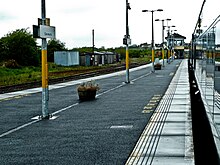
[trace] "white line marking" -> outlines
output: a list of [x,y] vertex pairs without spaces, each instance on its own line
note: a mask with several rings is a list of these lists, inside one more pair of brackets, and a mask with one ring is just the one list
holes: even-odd
[[80,103],[76,103],[74,104],[73,104],[69,106],[59,110],[53,113],[52,112],[52,116],[67,110],[73,107],[78,105]]
[[120,85],[119,85],[104,92],[97,94],[96,97],[98,97],[102,95],[112,91],[121,87],[125,85],[126,84],[122,84]]
[[133,128],[133,125],[114,125],[109,128],[111,129],[129,129]]
[[[38,118],[40,117],[38,116],[31,118],[36,120],[33,121],[25,124],[24,124],[18,127],[8,131],[0,135],[0,139],[1,138],[5,136],[20,130],[23,128],[24,128],[38,122],[42,120],[43,119]],[[73,107],[79,104],[80,103],[77,103],[73,104],[69,106],[59,110],[53,113],[52,112],[52,116],[53,116],[55,117],[52,117],[52,121],[53,120],[57,118],[57,115],[56,118],[54,115],[60,113]]]
[[173,76],[174,74],[172,71],[169,75],[169,76]]
[[148,73],[137,78],[132,80],[132,82],[134,82],[140,79],[150,75],[151,74],[153,73],[151,72]]
[[34,121],[27,123],[18,127],[8,131],[0,135],[0,139],[1,138],[12,133],[17,131],[28,126],[38,122],[41,120],[34,120]]

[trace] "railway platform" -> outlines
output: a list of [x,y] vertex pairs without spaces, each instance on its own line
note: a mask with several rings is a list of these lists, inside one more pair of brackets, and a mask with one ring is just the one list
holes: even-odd
[[[16,164],[71,164],[82,165],[92,164],[96,165],[133,164],[164,164],[194,164],[194,150],[193,146],[189,87],[187,65],[187,60],[175,60],[153,74],[151,71],[151,65],[147,65],[129,70],[131,82],[129,84],[123,83],[125,80],[125,71],[75,81],[49,86],[50,90],[49,111],[52,117],[48,120],[43,120],[39,118],[41,111],[41,88],[37,88],[33,89],[0,95],[0,122],[1,126],[0,131],[0,162],[5,165]],[[96,99],[92,101],[79,102],[76,90],[77,85],[91,79],[97,82],[101,88],[97,95]]]

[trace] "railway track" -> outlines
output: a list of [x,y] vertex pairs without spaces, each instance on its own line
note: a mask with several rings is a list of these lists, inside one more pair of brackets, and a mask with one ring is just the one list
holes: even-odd
[[[76,73],[69,76],[66,76],[58,78],[49,78],[49,85],[65,82],[81,79],[85,78],[92,77],[109,73],[117,72],[118,71],[125,70],[125,64],[121,64],[121,65],[106,67],[108,68],[104,68],[97,70],[92,71],[92,70],[81,73]],[[0,94],[12,92],[28,89],[32,88],[41,87],[41,81],[35,81],[37,82],[32,82],[20,84],[7,86],[1,86],[0,89]],[[147,64],[145,63],[131,63],[130,66],[130,68],[138,67],[139,66]],[[62,74],[62,72],[56,72],[58,73],[53,73],[53,75],[60,74]]]

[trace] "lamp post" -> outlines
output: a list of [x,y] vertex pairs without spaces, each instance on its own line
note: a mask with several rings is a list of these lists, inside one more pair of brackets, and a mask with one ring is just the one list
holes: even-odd
[[168,61],[166,62],[170,63],[171,47],[171,41],[170,28],[172,27],[176,27],[173,25],[171,26],[165,26],[168,28],[167,32],[168,46]]
[[175,54],[174,49],[175,43],[174,45],[175,40],[174,35],[175,31],[178,31],[176,30],[171,30],[171,57],[173,58],[171,58],[173,62],[174,58],[174,52]]
[[162,23],[162,54],[163,64],[163,68],[165,66],[164,61],[164,55],[165,57],[164,48],[164,32],[165,28],[164,23],[165,20],[167,21],[171,21],[171,19],[166,19],[159,20],[161,19],[157,19],[154,21],[161,21]]
[[128,47],[131,42],[129,33],[128,18],[128,10],[131,10],[130,3],[129,5],[128,0],[126,0],[126,35],[125,35],[123,40],[123,44],[126,45],[126,82],[124,83],[130,83],[129,76],[129,52]]
[[154,65],[154,56],[155,52],[154,43],[154,23],[153,25],[154,21],[153,14],[155,11],[163,11],[163,9],[159,9],[155,10],[142,10],[142,12],[151,12],[152,14],[152,72],[155,72]]

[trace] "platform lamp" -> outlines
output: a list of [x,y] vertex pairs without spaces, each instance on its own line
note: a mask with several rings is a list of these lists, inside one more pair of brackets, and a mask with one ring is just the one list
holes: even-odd
[[164,21],[168,21],[167,22],[172,20],[168,18],[166,19],[160,19],[162,20],[158,19],[155,19],[155,21],[161,21],[162,23],[162,54],[163,64],[163,68],[165,66],[164,61],[165,54],[164,49],[164,29],[165,31]]
[[155,72],[154,65],[154,55],[155,57],[154,53],[155,55],[154,41],[154,20],[153,16],[154,12],[159,11],[160,12],[164,10],[162,9],[158,9],[156,10],[142,10],[142,12],[151,12],[152,14],[152,72],[154,73]]
[[128,17],[128,11],[131,10],[130,3],[129,4],[128,0],[126,0],[126,34],[123,39],[123,44],[126,45],[126,79],[125,83],[130,83],[129,72],[129,49],[128,51],[129,46],[131,43],[131,41],[129,33]]
[[168,42],[168,63],[170,63],[171,47],[171,43],[170,42],[171,38],[170,29],[172,27],[177,27],[174,25],[171,26],[167,26],[168,30],[167,36]]

